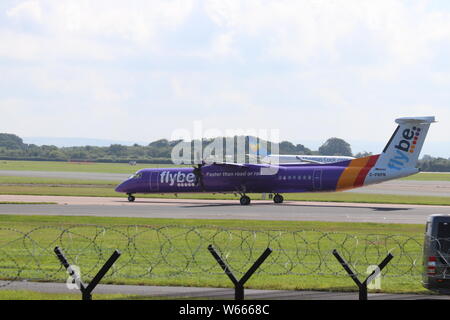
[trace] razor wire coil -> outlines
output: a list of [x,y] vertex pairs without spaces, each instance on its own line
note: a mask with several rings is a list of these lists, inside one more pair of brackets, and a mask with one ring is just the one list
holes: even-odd
[[382,271],[384,277],[421,277],[422,267],[423,237],[402,235],[364,234],[355,234],[309,230],[254,230],[242,228],[228,228],[208,226],[148,226],[142,225],[122,226],[72,225],[59,227],[51,226],[39,227],[26,230],[18,230],[4,227],[0,228],[0,279],[11,281],[21,279],[47,281],[60,281],[66,279],[65,269],[58,263],[53,250],[56,245],[63,249],[70,263],[81,268],[83,278],[92,278],[114,249],[121,250],[122,255],[105,277],[111,280],[185,276],[206,276],[223,275],[222,271],[206,248],[210,243],[218,250],[223,258],[236,274],[243,274],[268,246],[274,251],[256,273],[271,276],[317,276],[321,275],[346,276],[345,272],[330,252],[336,248],[358,274],[366,274],[368,265],[376,265],[391,251],[396,258]]

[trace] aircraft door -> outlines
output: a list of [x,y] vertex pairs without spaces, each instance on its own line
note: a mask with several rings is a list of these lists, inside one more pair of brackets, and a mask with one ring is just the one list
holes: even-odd
[[159,191],[159,182],[158,177],[159,179],[160,172],[151,172],[150,174],[150,178],[149,182],[150,186],[150,192],[154,192]]
[[313,175],[313,189],[316,190],[321,190],[322,188],[322,169],[315,169]]

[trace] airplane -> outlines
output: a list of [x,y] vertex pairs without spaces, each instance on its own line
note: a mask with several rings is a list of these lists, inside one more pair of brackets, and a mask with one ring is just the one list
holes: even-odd
[[351,160],[355,159],[354,157],[346,156],[335,156],[313,155],[287,154],[271,154],[268,150],[264,144],[263,145],[259,144],[258,139],[252,136],[251,135],[248,139],[250,153],[246,155],[256,163],[265,163],[274,165],[281,164],[279,165],[288,164],[298,164],[313,163],[318,164],[340,162],[340,161]]
[[279,165],[288,164],[305,164],[309,163],[320,164],[332,163],[355,159],[354,157],[346,156],[333,156],[311,155],[295,155],[273,154],[269,154],[259,158],[262,163],[273,164],[281,164]]
[[273,201],[278,204],[284,201],[282,193],[321,192],[331,192],[347,190],[408,176],[419,172],[416,164],[430,125],[435,122],[435,116],[429,117],[405,117],[394,120],[398,125],[381,154],[332,163],[320,164],[315,163],[282,165],[216,162],[211,164],[201,163],[193,167],[177,168],[162,168],[142,169],[128,179],[117,186],[115,192],[128,194],[128,201],[133,202],[135,198],[134,194],[147,193],[161,194],[166,193],[231,193],[240,194],[240,205],[249,205],[251,200],[246,193],[268,193],[273,194]]

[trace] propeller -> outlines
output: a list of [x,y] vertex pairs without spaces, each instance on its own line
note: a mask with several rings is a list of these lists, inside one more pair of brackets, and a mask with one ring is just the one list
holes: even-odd
[[[204,164],[205,166],[205,162],[202,158],[201,162],[197,161],[197,166],[193,166],[193,172],[195,176],[195,183],[198,187],[199,184],[203,192],[204,190],[205,192],[205,188],[204,186],[202,168]],[[199,158],[199,154],[196,154],[197,158],[198,160]]]

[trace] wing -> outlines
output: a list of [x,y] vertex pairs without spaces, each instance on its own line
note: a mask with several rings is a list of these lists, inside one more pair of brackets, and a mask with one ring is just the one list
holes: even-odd
[[225,162],[215,161],[210,164],[212,165],[223,166],[227,166],[237,168],[245,168],[249,167],[248,164],[243,164],[235,163]]
[[319,164],[324,164],[321,162],[317,161],[305,158],[304,158],[297,156],[296,158],[302,162],[306,163]]

